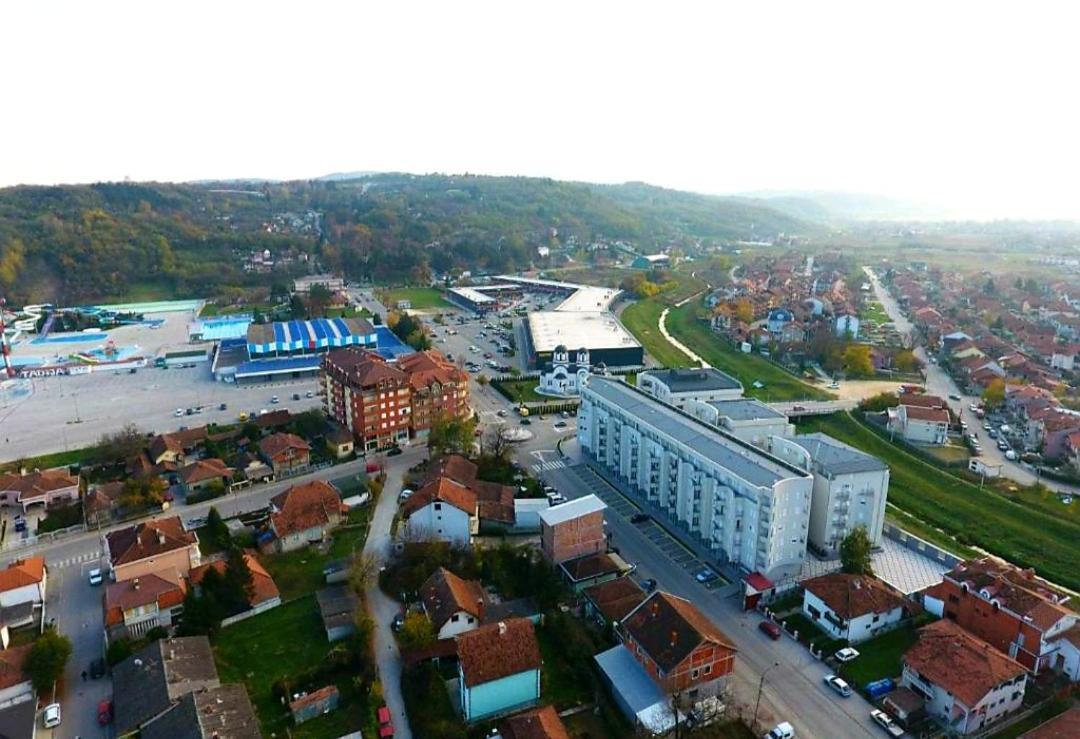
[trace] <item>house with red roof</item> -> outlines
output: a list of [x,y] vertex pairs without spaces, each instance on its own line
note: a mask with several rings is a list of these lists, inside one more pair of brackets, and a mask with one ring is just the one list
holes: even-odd
[[1027,672],[1024,666],[968,632],[949,619],[942,619],[920,629],[917,642],[904,654],[901,684],[924,699],[926,712],[940,721],[950,733],[963,736],[981,731],[1021,708],[1027,680]]
[[469,723],[535,705],[540,697],[541,656],[532,621],[526,618],[512,618],[491,623],[456,636],[458,660],[458,698],[462,717]]
[[33,696],[33,687],[30,677],[24,670],[25,661],[33,645],[28,644],[13,646],[0,650],[0,706],[30,700]]
[[5,569],[0,570],[0,607],[11,608],[25,604],[39,606],[45,601],[48,573],[44,558],[39,556],[12,561]]
[[477,493],[471,488],[448,477],[437,477],[429,481],[407,499],[401,506],[401,514],[406,522],[405,537],[413,541],[445,541],[457,546],[468,547],[479,528],[479,510]]
[[157,573],[169,581],[177,582],[180,577],[186,577],[192,568],[200,565],[200,553],[196,533],[185,530],[178,515],[144,522],[119,530],[110,532],[105,536],[105,549],[115,581],[122,581]]
[[325,540],[342,521],[343,511],[339,490],[329,483],[321,480],[313,481],[293,486],[272,498],[269,526],[272,537],[264,546],[280,553],[291,551]]
[[227,490],[231,484],[234,470],[226,465],[222,460],[215,458],[210,458],[195,461],[181,468],[178,475],[186,493],[202,491],[219,481]]
[[305,469],[310,466],[310,456],[311,448],[308,443],[295,434],[282,432],[272,434],[260,440],[258,445],[261,456],[278,476],[294,473]]
[[489,599],[480,582],[473,580],[466,580],[441,566],[424,582],[419,591],[420,599],[426,614],[433,624],[438,639],[447,639],[479,627],[484,621]]
[[558,713],[553,706],[549,705],[540,708],[533,709],[516,714],[505,719],[499,723],[497,735],[493,735],[490,739],[570,739],[570,736]]
[[866,640],[899,625],[905,611],[905,600],[900,594],[878,579],[872,576],[834,572],[804,581],[803,614],[834,638],[844,639],[853,644]]
[[151,573],[142,576],[107,584],[103,600],[105,628],[109,641],[121,638],[134,640],[141,638],[153,628],[170,629],[182,609],[186,591],[186,584],[183,578],[171,579],[173,572],[168,572],[165,576]]
[[19,472],[0,474],[0,507],[18,507],[24,512],[32,505],[41,505],[46,507],[79,500],[79,477],[68,474],[67,469],[54,469],[50,470],[28,472],[24,470]]
[[896,407],[888,409],[888,429],[913,444],[941,445],[946,443],[950,418],[948,411],[942,408],[930,408],[902,403]]

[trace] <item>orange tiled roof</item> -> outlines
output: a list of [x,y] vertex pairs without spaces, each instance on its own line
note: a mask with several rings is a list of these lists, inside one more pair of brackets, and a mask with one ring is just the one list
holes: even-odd
[[437,501],[445,502],[465,512],[471,516],[477,515],[478,508],[476,493],[469,488],[446,477],[440,477],[430,481],[405,501],[402,507],[402,515],[406,518],[430,503]]
[[11,491],[18,491],[20,500],[26,500],[41,496],[51,492],[79,485],[79,478],[68,474],[64,469],[31,472],[24,475],[14,473],[0,474],[0,490]]
[[445,568],[440,567],[421,585],[420,596],[428,615],[437,630],[441,628],[456,612],[464,612],[481,619],[487,602],[487,595],[479,581],[463,579]]
[[504,719],[499,726],[499,732],[503,739],[571,739],[564,724],[553,706],[548,705],[541,708],[533,709]]
[[[249,598],[249,603],[252,607],[281,596],[280,592],[271,576],[258,559],[254,552],[250,550],[245,550],[244,559],[252,575],[252,591]],[[216,560],[191,570],[189,578],[193,585],[199,585],[208,571],[213,568],[219,575],[224,575],[227,567],[227,562],[223,560]]]
[[532,622],[524,618],[515,618],[489,624],[459,635],[456,639],[459,660],[466,687],[470,688],[529,670],[538,670],[541,666],[541,657]]
[[855,618],[868,614],[884,614],[904,605],[904,599],[875,577],[835,572],[807,580],[803,584],[805,589],[819,598],[839,617],[846,620]]
[[45,578],[45,559],[39,556],[14,561],[6,568],[0,571],[0,592],[5,592],[30,585],[38,584]]
[[276,511],[270,515],[274,530],[279,537],[308,530],[315,527],[328,525],[336,515],[340,515],[341,500],[337,489],[321,479],[302,484],[293,486],[272,498],[271,501]]
[[737,651],[727,636],[689,601],[662,591],[657,591],[644,601],[624,619],[622,626],[662,670],[671,671],[704,642],[708,641],[733,652]]
[[191,546],[198,542],[194,532],[185,531],[178,516],[149,521],[106,534],[106,538],[113,566],[126,564]]

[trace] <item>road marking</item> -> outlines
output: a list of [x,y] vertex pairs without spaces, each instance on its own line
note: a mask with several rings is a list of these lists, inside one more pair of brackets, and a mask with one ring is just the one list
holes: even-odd
[[64,559],[51,562],[48,565],[50,569],[59,569],[92,561],[93,560],[99,560],[104,554],[100,551],[92,553],[87,553]]

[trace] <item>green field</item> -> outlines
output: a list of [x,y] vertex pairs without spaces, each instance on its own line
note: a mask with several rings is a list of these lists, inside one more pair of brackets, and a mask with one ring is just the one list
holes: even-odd
[[[681,307],[672,309],[667,318],[667,328],[671,335],[690,348],[712,366],[739,379],[746,389],[746,395],[768,402],[795,400],[824,400],[832,397],[829,393],[811,386],[784,369],[762,357],[736,351],[726,343],[704,323],[696,319],[697,304],[695,300]],[[752,388],[752,384],[757,379],[766,387],[759,389]]]
[[378,291],[378,297],[388,310],[395,310],[398,301],[407,300],[411,302],[411,309],[425,310],[439,308],[449,308],[453,307],[451,303],[445,299],[442,291],[436,288],[428,287],[412,287],[410,288],[395,288]]
[[864,688],[867,683],[880,679],[898,677],[902,671],[901,657],[917,640],[916,630],[910,624],[856,645],[861,656],[841,667],[840,675],[856,688]]
[[366,704],[355,695],[349,680],[339,681],[343,706],[332,713],[293,727],[287,710],[276,701],[272,694],[273,683],[280,678],[298,675],[320,664],[330,650],[314,599],[309,595],[223,629],[214,642],[215,657],[222,683],[243,682],[253,702],[264,736],[286,736],[285,732],[295,739],[331,739],[361,728],[367,731],[372,723],[371,711]]
[[1080,571],[1076,567],[1075,543],[1080,539],[1080,521],[1063,505],[1053,510],[1051,496],[1016,494],[1015,500],[989,488],[984,489],[922,460],[880,437],[849,414],[834,414],[830,416],[812,418],[800,423],[800,432],[822,431],[884,460],[890,467],[889,502],[901,510],[957,539],[962,544],[976,546],[1023,567],[1034,567],[1040,575],[1071,589],[1080,589]]
[[620,319],[623,324],[643,346],[648,354],[657,362],[667,367],[685,367],[698,366],[673,345],[658,331],[658,317],[667,306],[655,298],[637,302],[627,307],[622,313]]

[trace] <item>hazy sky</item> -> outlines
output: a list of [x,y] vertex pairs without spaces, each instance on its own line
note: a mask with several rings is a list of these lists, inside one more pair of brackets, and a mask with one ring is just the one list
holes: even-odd
[[49,2],[42,0],[0,4],[0,185],[115,180],[179,180],[246,177],[301,178],[354,170],[519,174],[604,182],[634,180],[711,193],[774,189],[838,190],[876,193],[942,205],[979,217],[1080,217],[1077,177],[1080,166],[1080,45],[1075,41],[1078,13],[1065,4],[916,3],[516,2],[221,2]]

